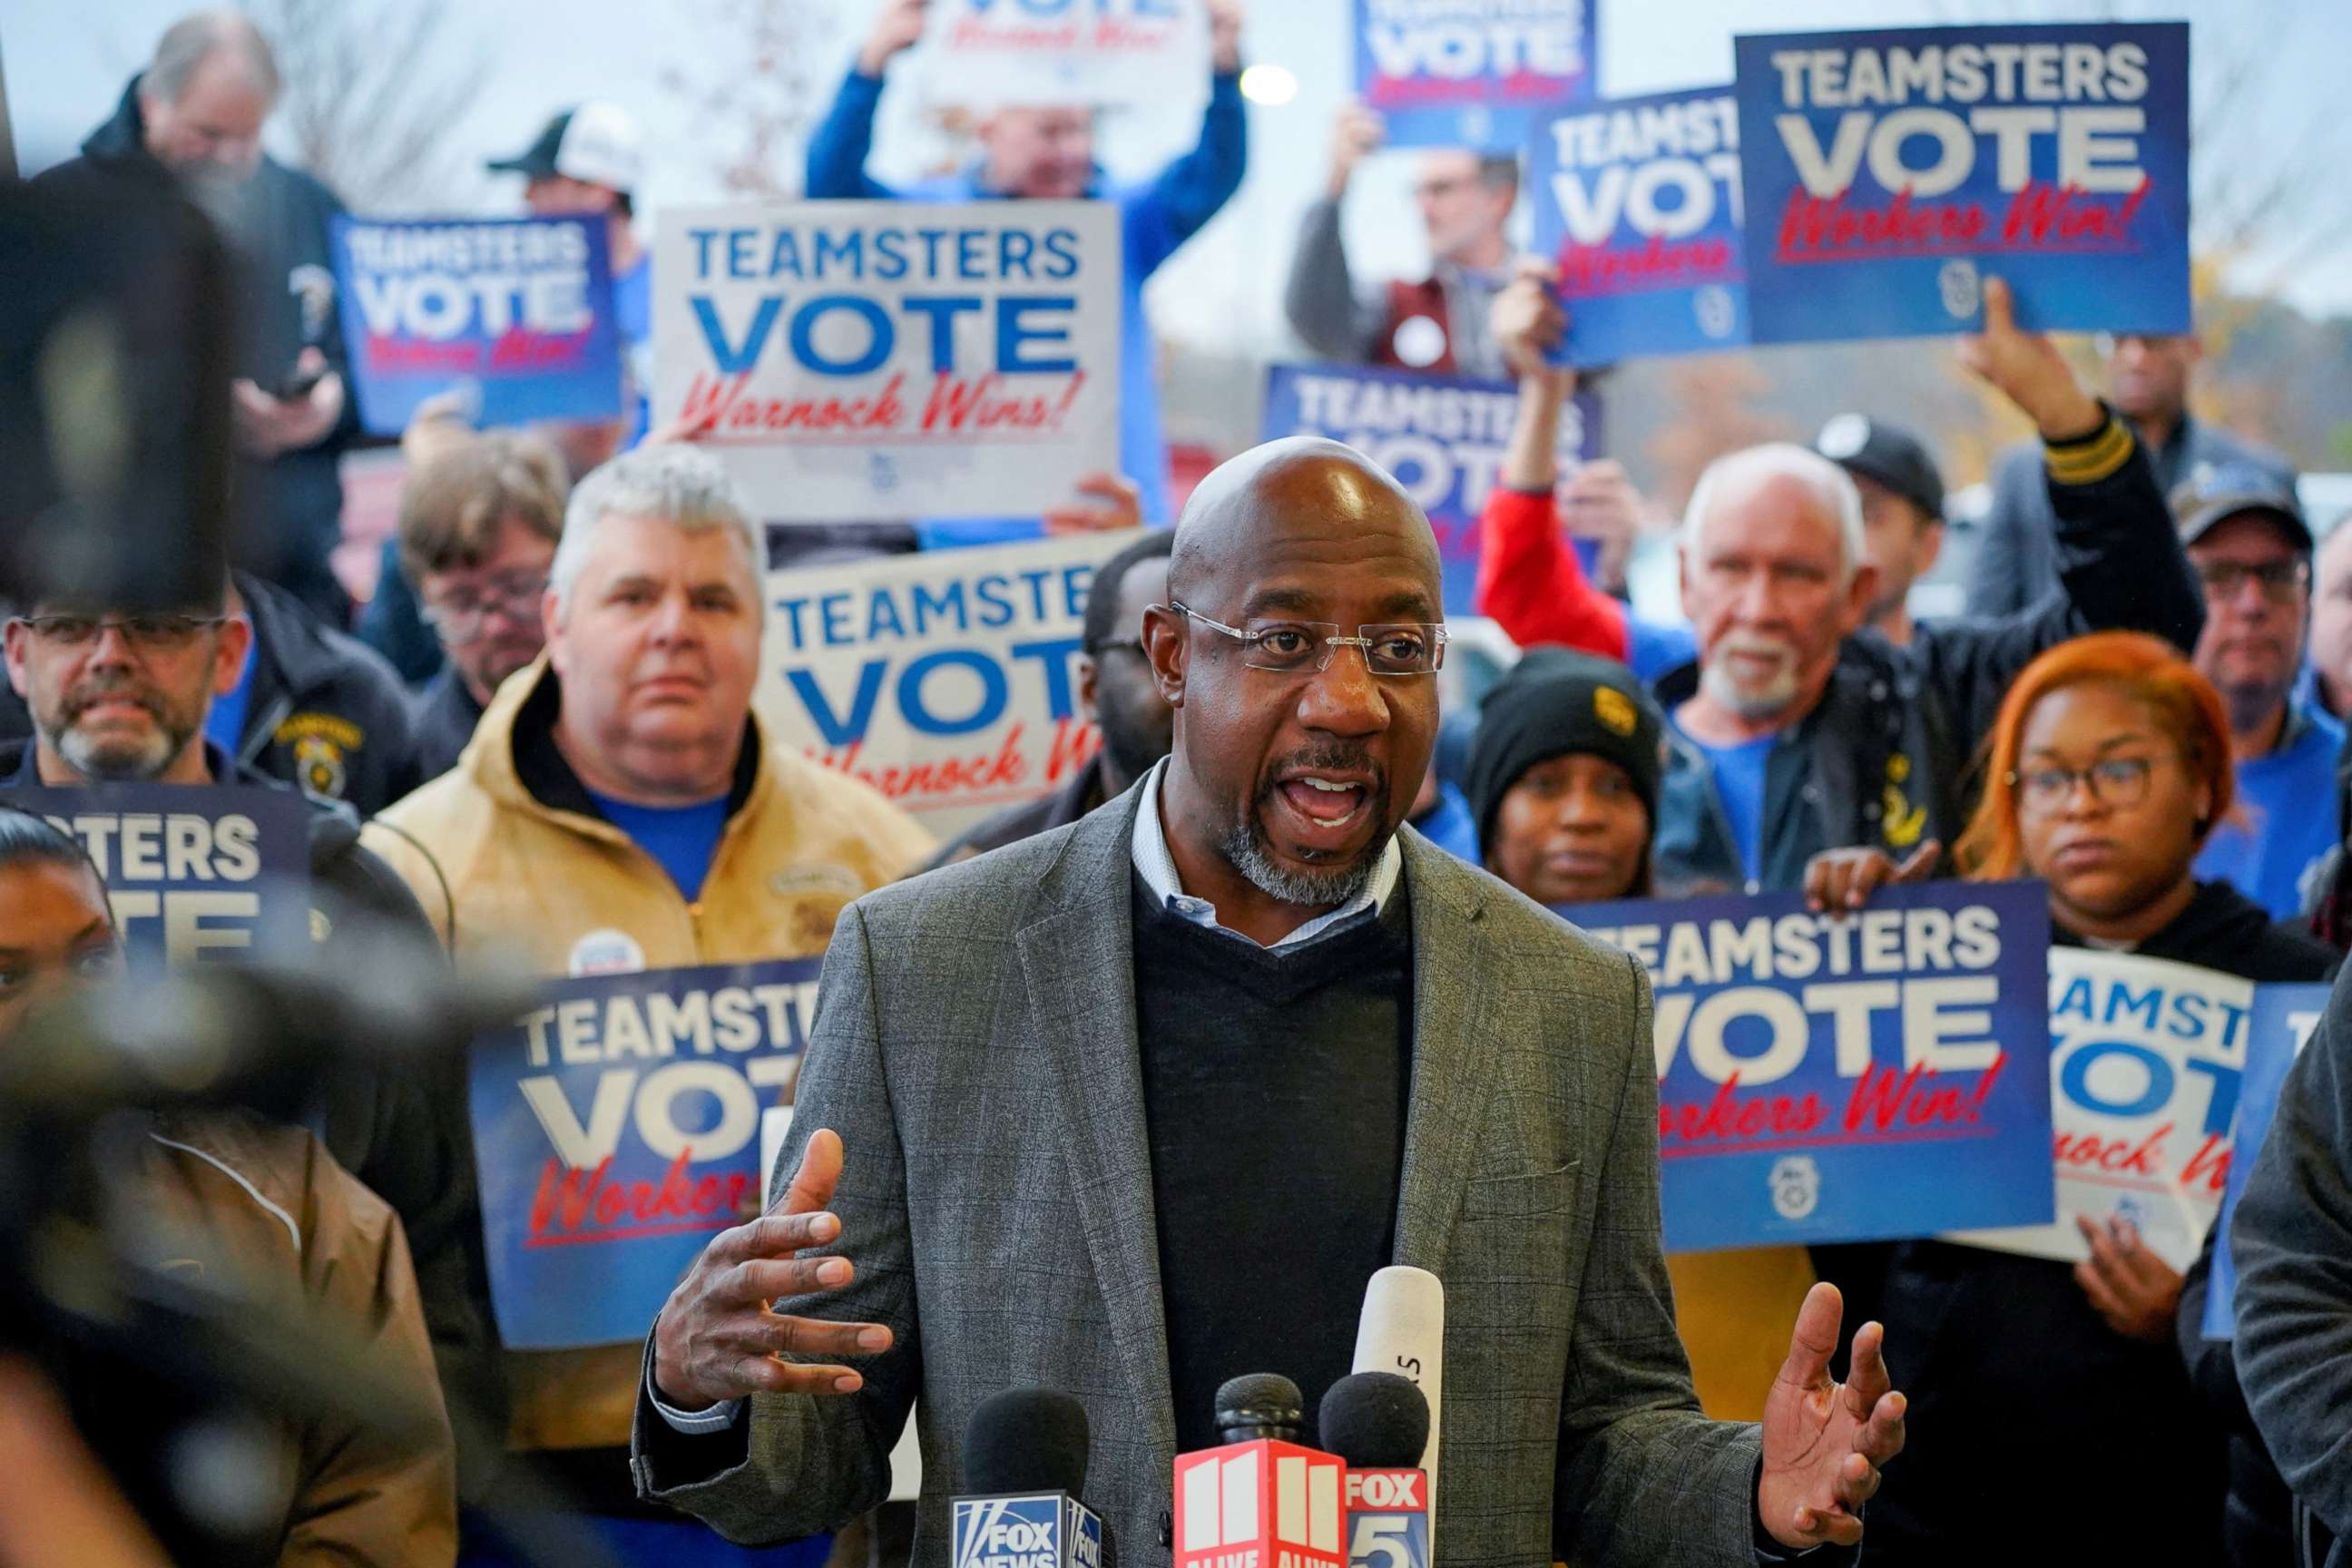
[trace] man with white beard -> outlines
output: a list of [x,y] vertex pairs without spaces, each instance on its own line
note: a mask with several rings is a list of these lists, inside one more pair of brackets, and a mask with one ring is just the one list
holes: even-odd
[[2047,338],[2015,329],[2008,289],[1996,279],[1986,288],[1986,332],[1961,343],[1961,359],[2032,419],[2043,442],[2045,476],[2054,512],[2062,590],[2030,611],[2005,618],[1925,622],[1904,647],[1864,627],[1876,588],[1866,553],[1861,496],[1843,468],[1811,449],[1780,443],[1721,457],[1702,474],[1685,515],[1682,602],[1696,635],[1698,658],[1656,683],[1674,731],[1654,844],[1656,884],[1663,894],[1799,889],[1807,859],[1824,848],[1876,845],[1902,862],[1924,865],[1958,832],[1979,781],[1969,777],[1973,756],[2015,673],[2046,647],[2095,630],[2138,630],[2193,647],[2204,620],[2201,597],[2145,454],[2126,424],[2084,389]]

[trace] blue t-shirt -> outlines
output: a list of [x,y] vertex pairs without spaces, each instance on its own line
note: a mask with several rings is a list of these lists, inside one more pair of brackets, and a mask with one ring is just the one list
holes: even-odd
[[205,739],[232,760],[241,754],[242,731],[250,708],[256,650],[250,642],[234,689],[213,700],[204,728]]
[[689,902],[698,897],[728,819],[728,800],[724,795],[686,806],[653,807],[625,802],[589,791],[603,816],[660,864]]
[[2235,764],[2236,812],[2243,823],[2226,821],[2215,828],[2193,866],[2200,880],[2226,880],[2277,919],[2293,919],[2302,910],[2300,881],[2308,866],[2333,847],[2336,839],[2336,765],[2346,734],[2337,721],[2315,709],[2290,710],[2285,744],[2263,756],[2241,760]]
[[1728,748],[1710,745],[1691,737],[1677,722],[1675,731],[1709,761],[1717,797],[1734,839],[1748,883],[1761,880],[1761,832],[1765,804],[1768,759],[1779,736],[1771,733]]
[[1413,821],[1412,826],[1435,845],[1475,866],[1482,864],[1476,829],[1464,792],[1452,783],[1440,782],[1438,800],[1424,817]]

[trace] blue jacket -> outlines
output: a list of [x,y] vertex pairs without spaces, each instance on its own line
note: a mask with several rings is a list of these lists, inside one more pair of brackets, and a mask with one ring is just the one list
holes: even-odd
[[[1115,203],[1119,211],[1124,263],[1121,362],[1121,468],[1141,489],[1142,515],[1147,526],[1170,522],[1166,449],[1161,430],[1152,340],[1141,297],[1142,286],[1155,270],[1220,209],[1240,185],[1246,163],[1246,120],[1237,73],[1215,74],[1198,145],[1146,183],[1111,187],[1097,172],[1086,195]],[[883,79],[852,69],[809,145],[804,192],[809,199],[864,199],[955,203],[1000,198],[981,184],[979,167],[898,190],[885,185],[865,174]],[[1035,534],[1036,520],[978,520],[964,531],[940,524],[925,542],[948,542],[941,536],[956,531],[955,543]]]

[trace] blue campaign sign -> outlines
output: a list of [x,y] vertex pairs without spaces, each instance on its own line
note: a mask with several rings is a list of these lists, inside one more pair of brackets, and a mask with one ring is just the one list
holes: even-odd
[[1761,343],[1943,334],[1979,326],[1982,279],[1998,274],[2011,285],[2025,328],[2179,333],[2189,330],[2188,31],[2187,23],[1979,26],[1746,36],[1735,39],[1752,341]]
[[455,389],[466,391],[472,422],[486,426],[553,420],[607,420],[622,415],[622,359],[606,230],[602,218],[545,217],[383,222],[338,217],[331,233],[343,328],[362,421],[372,433],[397,435],[426,398]]
[[712,1235],[758,1213],[762,1198],[757,1133],[762,1107],[788,1104],[814,1017],[820,961],[812,959],[613,974],[551,982],[535,1011],[477,1041],[470,1058],[470,1101],[493,1304],[503,1342],[514,1349],[554,1349],[640,1340],[677,1279]]
[[107,885],[109,900],[132,972],[152,973],[164,965],[241,956],[269,948],[307,946],[309,940],[309,804],[295,792],[254,785],[205,786],[147,784],[9,790],[0,800],[48,818],[78,836]]
[[1596,367],[1632,358],[1721,350],[1746,342],[1747,326],[1738,112],[1730,89],[1717,88],[1591,104],[1540,121],[1530,139],[1528,174],[1537,253],[1555,260],[1570,325],[1558,358],[1560,363]]
[[[1324,436],[1356,447],[1389,471],[1427,514],[1441,545],[1445,612],[1450,616],[1474,616],[1482,510],[1496,480],[1517,406],[1517,390],[1508,384],[1451,379],[1380,369],[1276,365],[1269,367],[1260,438],[1304,435]],[[1581,391],[1562,413],[1558,445],[1559,460],[1566,469],[1598,454],[1601,430],[1599,405]]]
[[2049,934],[2046,889],[2040,883],[1935,883],[1882,890],[1859,915],[1813,915],[1797,895],[1622,902],[1559,911],[1643,964],[1654,984],[1664,1234],[1669,1251],[1919,1237],[1950,1226],[2046,1221],[2053,1212],[2045,968]]
[[1382,116],[1390,146],[1443,146],[1513,152],[1526,142],[1530,127],[1557,104],[1592,96],[1597,57],[1597,9],[1587,0],[1355,0],[1355,79],[1358,97]]
[[2229,1172],[2216,1224],[2218,1227],[2200,1331],[2206,1339],[2234,1340],[2235,1262],[2228,1239],[2235,1210],[2274,1116],[2285,1076],[2326,1012],[2332,987],[2322,984],[2256,985],[2250,1020],[2246,1066],[2241,1082]]

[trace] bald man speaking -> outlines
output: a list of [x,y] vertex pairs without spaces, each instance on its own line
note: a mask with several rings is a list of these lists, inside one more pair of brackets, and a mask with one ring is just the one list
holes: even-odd
[[1209,476],[1179,521],[1167,600],[1137,628],[1175,720],[1173,754],[1125,794],[1070,826],[867,896],[840,917],[799,1097],[797,1175],[762,1219],[718,1237],[672,1295],[651,1335],[635,1436],[639,1489],[752,1544],[837,1527],[885,1497],[890,1451],[919,1398],[925,1475],[914,1561],[944,1563],[959,1433],[980,1400],[1014,1384],[1061,1388],[1087,1405],[1093,1436],[1088,1490],[1125,1564],[1166,1563],[1173,1456],[1213,1444],[1213,1394],[1231,1375],[1283,1372],[1315,1403],[1348,1363],[1367,1279],[1391,1262],[1434,1271],[1447,1289],[1439,1563],[1750,1564],[1861,1539],[1860,1510],[1905,1436],[1873,1325],[1854,1335],[1852,1383],[1829,1378],[1842,1309],[1834,1289],[1814,1288],[1760,1428],[1704,1419],[1675,1334],[1660,1239],[1651,1001],[1640,968],[1402,826],[1438,727],[1435,672],[1444,658],[1437,549],[1426,519],[1386,475],[1348,447],[1298,438],[1256,447]]

